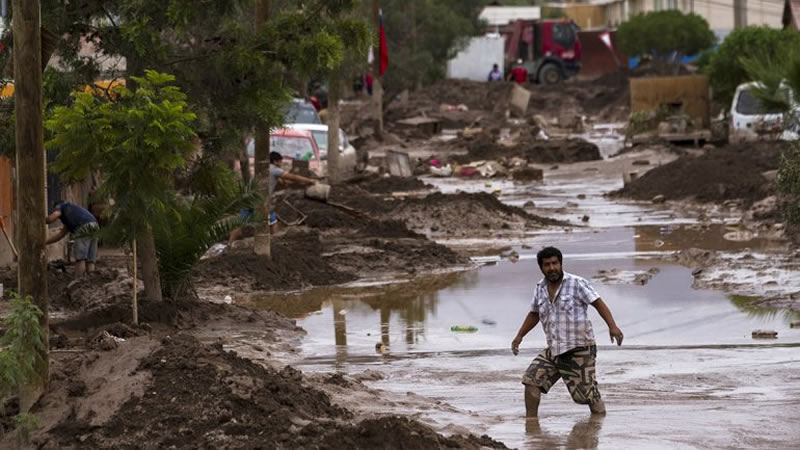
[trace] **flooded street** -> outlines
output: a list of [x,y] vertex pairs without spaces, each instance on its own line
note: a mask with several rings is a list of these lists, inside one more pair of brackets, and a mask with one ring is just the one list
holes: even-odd
[[[576,224],[575,215],[590,215],[590,226],[573,228],[570,232],[536,232],[508,243],[499,235],[496,244],[511,244],[520,257],[516,264],[497,255],[475,259],[485,265],[468,272],[417,278],[409,283],[313,290],[295,296],[251,299],[252,304],[279,311],[294,318],[308,333],[296,365],[305,371],[357,374],[369,369],[380,372],[384,378],[367,384],[402,397],[385,411],[411,414],[438,427],[462,427],[521,448],[744,448],[795,448],[800,436],[800,328],[789,327],[800,315],[749,306],[746,298],[712,290],[694,289],[691,269],[662,261],[672,251],[694,247],[734,253],[747,252],[765,258],[782,243],[755,235],[731,240],[729,218],[721,211],[706,227],[659,206],[612,202],[601,195],[621,184],[618,174],[599,171],[577,181],[565,171],[537,186],[521,188],[506,182],[435,183],[441,191],[501,189],[503,201],[520,205],[532,199],[543,216],[573,201],[579,206],[562,216]],[[534,286],[541,276],[534,253],[544,245],[555,245],[564,252],[564,269],[591,279],[626,336],[623,347],[611,346],[606,325],[593,308],[589,308],[598,344],[598,378],[609,416],[601,420],[590,419],[587,407],[573,403],[561,382],[543,398],[539,421],[525,420],[520,377],[532,358],[546,345],[540,325],[522,343],[520,356],[512,356],[509,345],[527,311]],[[757,328],[777,331],[778,339],[758,340],[750,336]],[[632,281],[642,274],[653,277],[644,285]],[[417,395],[435,399],[436,403],[412,401]],[[451,331],[451,327],[477,327],[473,332]],[[453,240],[450,245],[473,245],[471,240]],[[581,164],[570,165],[572,173],[585,171]]]

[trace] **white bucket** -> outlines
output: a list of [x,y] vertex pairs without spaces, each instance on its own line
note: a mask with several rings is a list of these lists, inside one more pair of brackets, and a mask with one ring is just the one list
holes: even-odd
[[318,183],[307,188],[305,192],[305,195],[310,198],[315,200],[327,202],[330,192],[330,185]]

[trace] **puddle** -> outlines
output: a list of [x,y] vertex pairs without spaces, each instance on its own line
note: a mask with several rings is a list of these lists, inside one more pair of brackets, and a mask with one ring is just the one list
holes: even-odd
[[[380,370],[387,378],[369,384],[401,396],[410,391],[436,400],[455,408],[415,410],[413,406],[398,406],[390,412],[413,413],[434,424],[463,426],[479,433],[486,433],[510,446],[570,446],[584,438],[584,447],[614,448],[643,446],[661,448],[791,446],[800,435],[800,329],[790,329],[790,321],[800,319],[800,314],[770,313],[768,309],[750,308],[748,301],[716,291],[693,289],[690,269],[658,261],[647,244],[656,233],[669,249],[687,244],[674,229],[664,240],[659,227],[538,236],[536,248],[551,241],[565,252],[565,269],[590,278],[601,270],[644,271],[658,269],[646,285],[593,283],[609,305],[626,336],[624,347],[610,346],[604,321],[589,308],[599,348],[598,375],[610,414],[600,424],[590,421],[585,407],[572,403],[561,383],[544,398],[538,424],[525,421],[520,375],[545,342],[540,326],[528,335],[517,358],[507,349],[528,308],[531,292],[541,275],[532,249],[516,248],[521,258],[515,264],[502,260],[473,271],[426,278],[400,285],[315,290],[295,296],[252,299],[253,304],[275,309],[295,318],[307,332],[298,366],[307,371],[359,373],[367,369]],[[754,329],[777,330],[777,340],[753,340],[750,334]],[[477,331],[470,333],[451,332],[453,326],[475,326]],[[708,245],[731,245],[728,241],[707,239]]]

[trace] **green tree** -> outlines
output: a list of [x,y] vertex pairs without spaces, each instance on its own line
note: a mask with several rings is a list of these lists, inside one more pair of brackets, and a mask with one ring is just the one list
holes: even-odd
[[52,134],[46,146],[62,150],[54,167],[69,179],[83,179],[92,171],[97,169],[104,181],[98,193],[103,198],[113,201],[109,229],[113,231],[125,242],[137,242],[141,256],[146,296],[152,300],[161,300],[162,296],[153,229],[168,226],[169,213],[174,205],[173,172],[185,165],[187,155],[196,149],[191,140],[196,136],[191,124],[195,119],[194,113],[188,111],[185,95],[173,84],[174,76],[148,70],[143,78],[134,77],[137,87],[134,91],[124,86],[116,87],[112,98],[86,92],[75,93],[72,106],[55,108],[45,125]]
[[484,0],[381,0],[391,65],[385,75],[384,84],[388,92],[396,92],[406,88],[414,88],[429,84],[445,77],[447,61],[453,57],[467,44],[470,37],[481,34],[484,30],[484,24],[477,18],[481,10],[488,3]]
[[715,43],[715,37],[705,19],[693,13],[684,14],[676,10],[650,12],[635,16],[618,27],[616,37],[622,51],[629,55],[648,55],[652,56],[658,70],[665,74],[671,71],[676,73],[683,56],[697,53],[710,47]]
[[[746,73],[747,79],[756,80],[760,84],[753,90],[767,111],[784,113],[784,127],[800,133],[800,46],[783,46],[774,58],[767,53],[749,58],[739,60]],[[788,222],[796,228],[800,223],[800,141],[796,141],[782,153],[779,163],[776,185],[778,193],[783,196],[784,214]]]
[[764,60],[774,60],[785,53],[788,48],[800,48],[800,33],[790,30],[782,30],[761,26],[751,26],[732,31],[720,45],[718,49],[710,55],[707,66],[702,68],[703,72],[709,75],[712,88],[716,99],[724,104],[730,104],[737,86],[752,79],[748,74],[743,61],[755,58],[760,62]]
[[[319,0],[307,2],[273,1],[273,18],[258,28],[253,19],[254,0],[119,0],[80,2],[57,0],[42,0],[42,25],[61,38],[55,54],[60,58],[60,69],[79,79],[77,86],[89,84],[98,79],[142,75],[146,68],[175,75],[177,85],[187,94],[189,103],[198,116],[195,126],[205,151],[228,158],[236,154],[247,134],[261,121],[274,128],[283,124],[283,107],[290,101],[294,88],[287,80],[304,78],[331,70],[340,62],[350,47],[332,30],[330,18],[337,18],[357,5],[357,0]],[[102,63],[113,57],[122,57],[127,65],[127,73],[118,67],[105,67]],[[92,41],[99,53],[88,56],[80,52],[82,43]],[[10,119],[0,111],[0,128]],[[350,20],[366,29],[365,20]],[[11,34],[7,32],[2,43],[8,44]],[[4,140],[0,130],[0,144]]]

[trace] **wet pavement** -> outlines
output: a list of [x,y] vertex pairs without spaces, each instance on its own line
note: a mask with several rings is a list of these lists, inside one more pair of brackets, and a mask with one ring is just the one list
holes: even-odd
[[[453,424],[521,448],[795,448],[800,438],[800,329],[789,326],[800,314],[750,306],[749,298],[694,287],[691,269],[661,261],[675,250],[694,247],[767,258],[784,244],[756,234],[732,234],[731,217],[721,210],[701,226],[695,218],[681,217],[665,207],[607,200],[602,194],[622,184],[618,173],[584,170],[592,164],[570,165],[571,172],[592,173],[579,181],[563,171],[539,185],[520,187],[507,182],[458,182],[433,180],[442,191],[501,189],[501,199],[511,204],[532,200],[540,207],[579,198],[578,214],[591,214],[590,226],[561,230],[539,230],[511,243],[520,257],[516,264],[496,255],[477,259],[483,267],[463,273],[420,277],[409,283],[315,290],[292,296],[254,298],[251,303],[286,313],[308,332],[297,364],[303,371],[359,373],[368,369],[380,371],[386,378],[368,384],[403,397],[410,392],[435,399],[440,405],[397,402],[386,413],[407,413],[440,427]],[[534,329],[522,344],[521,354],[514,358],[508,347],[528,309],[532,290],[541,276],[534,252],[545,245],[557,245],[564,253],[564,269],[593,280],[595,287],[611,309],[626,338],[622,347],[611,346],[605,323],[591,307],[590,314],[598,344],[598,379],[609,413],[604,419],[591,419],[587,407],[573,403],[561,382],[544,397],[538,420],[525,420],[520,378],[528,363],[546,345],[541,327]],[[752,339],[751,332],[760,328],[777,331],[777,339]],[[632,283],[629,274],[651,274],[647,284]],[[475,332],[453,332],[452,326],[477,327]]]

